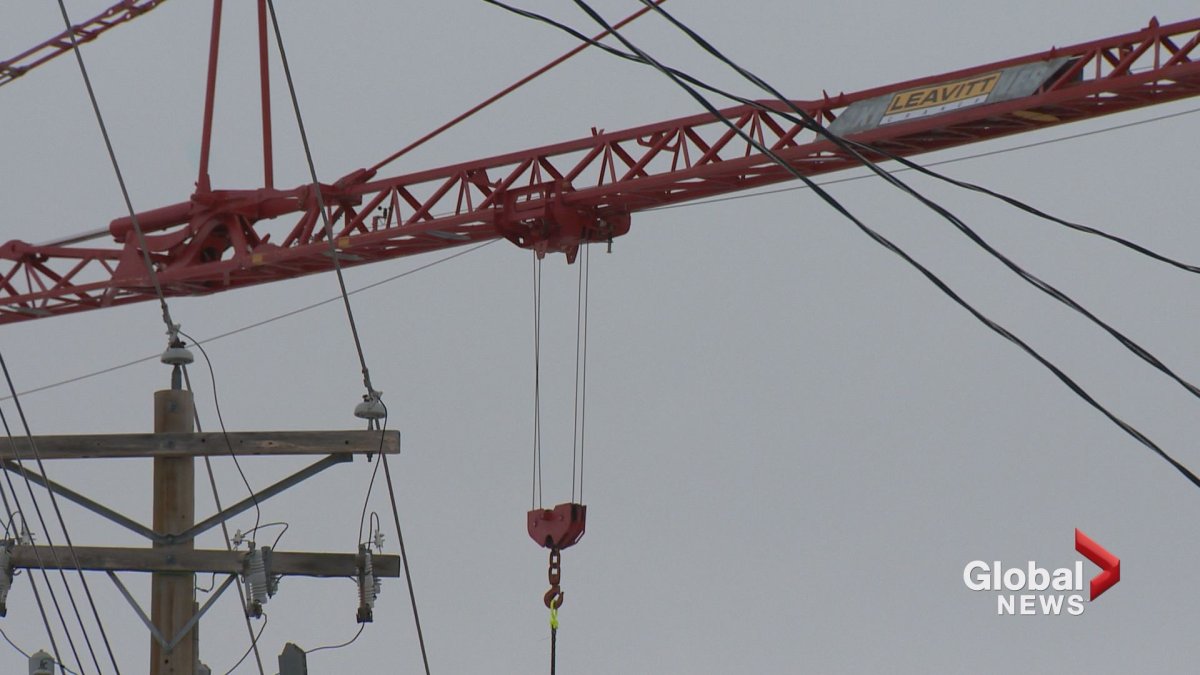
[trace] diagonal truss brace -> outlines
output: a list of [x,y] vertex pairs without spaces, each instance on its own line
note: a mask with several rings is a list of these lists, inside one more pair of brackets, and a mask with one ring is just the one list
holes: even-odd
[[160,630],[156,627],[119,578],[113,571],[109,570],[107,574],[122,595],[134,610],[139,618],[149,630],[153,638],[169,653],[186,636],[237,577],[236,575],[229,575],[204,604],[169,642]]
[[332,454],[222,510],[181,533],[160,533],[126,516],[11,460],[0,460],[0,464],[5,470],[12,471],[48,490],[159,545],[175,545],[191,541],[204,532],[272,497],[337,464],[352,461],[352,455]]

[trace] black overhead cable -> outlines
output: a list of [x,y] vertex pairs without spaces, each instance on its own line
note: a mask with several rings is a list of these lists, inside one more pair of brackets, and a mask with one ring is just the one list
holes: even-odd
[[313,191],[325,229],[325,235],[328,241],[332,265],[337,279],[340,292],[359,362],[364,385],[368,397],[377,397],[378,395],[371,382],[369,371],[349,297],[340,260],[341,253],[338,248],[332,222],[326,206],[316,171],[311,149],[302,116],[273,1],[266,0],[280,57],[312,183]]
[[[51,553],[51,557],[57,567],[71,606],[78,622],[87,648],[98,673],[101,668],[69,583],[40,506],[34,494],[27,470],[21,462],[6,417],[3,422],[14,451],[14,458],[17,462]],[[120,672],[113,653],[88,584],[81,567],[63,515],[53,490],[47,489],[52,507],[65,540],[72,563],[82,585],[116,673]],[[0,367],[11,395],[38,470],[43,477],[48,477],[45,467],[4,358],[0,352]],[[74,652],[74,646],[64,622],[64,629]],[[76,653],[77,666],[83,671],[82,661]]]
[[[65,672],[67,667],[62,664],[61,655],[34,575],[30,572],[28,577],[42,621],[47,633],[55,660]],[[39,552],[34,548],[34,554],[47,589],[48,594],[50,595],[69,642],[73,654],[75,649],[48,575]],[[5,464],[0,464],[0,471],[3,471],[8,488],[12,495],[16,513],[21,515],[22,529],[28,534],[28,527],[17,491],[12,483],[11,472]],[[0,420],[3,424],[14,459],[17,455],[15,441],[2,408],[0,408]],[[14,526],[14,513],[9,507],[7,496],[4,501],[9,524]],[[21,540],[20,534],[15,532],[15,538]],[[78,654],[75,653],[76,662],[79,662]]]
[[130,218],[142,259],[159,301],[163,321],[169,333],[175,331],[175,325],[172,320],[166,300],[159,281],[156,269],[151,260],[144,233],[134,208],[122,173],[88,73],[81,53],[76,35],[63,0],[58,0],[61,15],[68,35],[99,127]]
[[[1200,272],[1200,266],[1190,265],[1127,240],[1091,227],[1070,222],[1045,213],[1020,201],[963,181],[959,181],[929,170],[929,166],[935,166],[1022,150],[1151,123],[1200,112],[1200,107],[1069,135],[935,162],[922,166],[873,146],[867,146],[836,137],[848,144],[858,145],[910,166],[907,170],[919,170],[939,179],[1004,200],[1017,207],[1072,229],[1108,239],[1154,259],[1188,271]],[[826,129],[813,120],[806,121],[765,106],[761,102],[743,97],[711,85],[677,69],[664,66],[667,71],[695,86],[764,112],[774,114],[795,124],[801,124],[817,133],[828,133]],[[514,7],[498,0],[483,0],[484,2],[504,9],[512,13],[550,25],[616,57],[649,66],[638,55],[625,52],[590,38],[566,25],[539,14]],[[808,182],[801,185],[655,207],[646,211],[675,209],[756,197],[812,188]],[[821,187],[868,178],[869,174],[814,183]],[[780,98],[786,103],[792,103],[785,98]]]
[[401,527],[393,481],[390,471],[387,455],[381,452],[379,461],[383,464],[388,490],[390,503],[397,532],[397,538],[401,556],[401,561],[405,574],[407,586],[425,674],[430,675],[430,667],[422,628],[419,617],[418,607],[404,540]]
[[[873,240],[911,265],[944,293],[987,327],[1015,344],[1049,370],[1070,389],[1124,431],[1167,461],[1196,486],[1200,488],[1200,478],[1168,454],[1146,436],[1108,410],[1065,373],[1020,338],[986,316],[960,296],[935,274],[882,235],[867,226],[827,192],[772,151],[747,134],[718,110],[694,88],[683,81],[685,78],[648,56],[617,32],[611,33],[637,55],[636,59],[657,69],[686,91],[710,113],[750,145],[806,184],[816,194]],[[488,3],[503,7],[518,14],[560,27],[557,22],[524,10],[518,10],[495,0],[483,0]],[[600,25],[607,26],[607,22],[581,0],[574,1]],[[577,31],[568,31],[577,36]]]
[[[971,153],[951,158],[926,163],[921,167],[926,168],[1005,154],[1012,152],[1039,147],[1167,120],[1193,114],[1200,113],[1200,107],[1198,107],[1076,133],[985,151]],[[792,186],[760,190],[712,198],[674,204],[668,204],[645,209],[646,212],[692,207],[808,189],[806,185]],[[822,181],[817,184],[825,186],[872,178],[870,173]],[[1148,252],[1151,257],[1178,266],[1184,265],[1160,254]],[[1112,236],[1097,230],[1094,234],[1108,238]],[[902,168],[890,172],[894,174],[913,169]],[[725,92],[714,92],[738,100]],[[1130,248],[1140,250],[1135,243]],[[970,189],[969,184],[964,183],[963,187]],[[1073,224],[1061,223],[1069,227]],[[1052,222],[1060,222],[1052,218]],[[881,152],[877,147],[874,151]]]
[[[830,132],[771,85],[731,60],[712,45],[657,4],[641,0],[651,9],[662,15],[712,55],[728,65],[745,78],[780,100],[805,122],[810,129],[833,143],[857,159],[865,166],[891,184],[905,192],[955,225],[962,233],[1024,280],[1084,316],[1107,332],[1131,352],[1178,383],[1195,396],[1200,397],[1200,389],[1178,375],[1147,350],[1096,316],[1057,288],[1026,271],[994,248],[962,221],[939,204],[929,199],[881,168],[853,147],[851,143]],[[1151,447],[1178,468],[1183,466],[1170,458],[1157,446]],[[1185,475],[1200,487],[1194,474],[1184,468]],[[595,18],[595,12],[589,11]],[[779,161],[777,156],[771,158]]]
[[[337,295],[260,320],[201,340],[194,344],[206,344],[235,335],[342,300],[341,296]],[[351,290],[349,294],[354,295],[392,282],[476,251],[500,241],[500,239],[492,239],[402,272]],[[161,352],[80,375],[18,392],[23,396],[55,388],[161,358]],[[11,396],[0,396],[0,401],[10,400]]]
[[[291,99],[295,116],[316,198],[325,228],[325,234],[329,242],[330,254],[361,369],[364,386],[367,390],[366,399],[373,399],[382,403],[379,392],[373,388],[364,352],[351,306],[347,289],[342,271],[332,223],[324,202],[303,120],[280,29],[273,0],[266,0]],[[416,628],[420,642],[421,654],[425,670],[428,675],[429,666],[411,578],[408,569],[398,513],[396,506],[386,455],[381,452],[380,459],[388,478],[388,484],[401,552],[406,575]],[[387,424],[380,426],[382,448],[382,435]]]
[[[896,159],[901,159],[880,150],[844,140],[830,132],[776,89],[727,58],[703,38],[677,20],[659,5],[648,0],[642,0],[643,4],[666,17],[708,51],[785,104],[800,118],[768,109],[760,103],[722,91],[678,70],[657,65],[667,74],[766,112],[774,113],[795,124],[800,124],[831,141],[880,177],[914,197],[956,226],[961,232],[1027,282],[1081,314],[1103,329],[1131,352],[1182,386],[1195,396],[1200,397],[1200,389],[1177,374],[1146,349],[1094,315],[1058,289],[1024,270],[991,246],[962,221],[945,209],[879,167],[851,146],[867,148]],[[1200,271],[1199,268],[1174,260],[1128,241],[1089,227],[1078,225],[1052,217],[1017,201],[969,184],[960,184],[987,193],[1073,229],[1097,235],[1123,244],[1150,257],[1189,271]],[[617,56],[645,64],[641,54],[629,54],[597,42],[556,22],[546,21]],[[538,15],[509,7],[503,3],[484,0],[530,18],[545,20]],[[917,164],[905,160],[900,160],[914,168]],[[816,183],[806,180],[806,186],[813,187]],[[948,181],[954,180],[929,172]]]
[[1093,227],[1066,220],[1041,210],[1015,198],[979,185],[951,177],[901,156],[878,147],[847,140],[847,142],[870,153],[876,153],[901,164],[910,169],[940,180],[960,188],[981,193],[1002,201],[1014,207],[1038,217],[1074,230],[1106,239],[1153,259],[1192,273],[1200,273],[1200,266],[1189,264],[1159,253],[1129,240]]
[[[178,334],[186,338],[199,349],[205,361],[210,377],[214,406],[226,449],[247,491],[255,509],[255,529],[259,528],[262,518],[262,513],[258,497],[251,485],[246,474],[243,469],[229,437],[221,410],[216,377],[213,365],[202,343],[180,330]],[[199,430],[199,418],[194,406],[194,419]],[[188,390],[191,391],[190,378],[188,378]],[[187,377],[187,370],[185,366],[182,373]]]
[[[780,100],[802,119],[807,127],[840,147],[881,178],[910,195],[950,222],[966,236],[1025,281],[1082,315],[1101,328],[1134,354],[1182,386],[1191,394],[1200,398],[1200,389],[1177,374],[1146,349],[1102,320],[1057,288],[1025,270],[992,246],[959,218],[880,167],[855,148],[861,148],[898,160],[911,168],[921,170],[917,164],[871,146],[842,139],[820,125],[809,115],[788,99],[777,89],[734,62],[663,8],[647,0],[641,0],[651,9],[665,17],[709,53],[728,65],[745,78]],[[1077,230],[1100,235],[1130,246],[1160,260],[1164,258],[1138,246],[1094,229],[1068,223],[981,187],[959,182],[931,171],[926,172],[958,186],[976,190],[1004,200],[1010,204],[1022,206],[1026,210]],[[1198,269],[1178,263],[1177,265],[1194,272]]]

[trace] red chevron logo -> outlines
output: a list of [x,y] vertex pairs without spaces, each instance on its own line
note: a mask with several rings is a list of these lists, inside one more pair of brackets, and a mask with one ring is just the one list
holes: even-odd
[[1120,580],[1120,560],[1098,544],[1076,527],[1075,532],[1075,545],[1076,551],[1083,555],[1101,568],[1101,573],[1092,578],[1090,582],[1090,600],[1094,600]]

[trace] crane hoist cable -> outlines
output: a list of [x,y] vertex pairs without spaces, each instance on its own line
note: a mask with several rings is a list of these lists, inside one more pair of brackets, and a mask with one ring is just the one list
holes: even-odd
[[543,289],[542,254],[535,251],[533,271],[534,413],[534,458],[531,510],[527,512],[527,528],[529,536],[539,545],[549,550],[547,578],[549,587],[542,598],[550,614],[551,642],[551,674],[556,671],[556,643],[559,624],[558,614],[565,597],[561,589],[561,552],[579,541],[584,534],[586,522],[586,506],[582,504],[584,442],[586,426],[586,374],[589,294],[590,288],[590,248],[585,243],[582,255],[577,256],[576,316],[571,478],[571,500],[548,509],[542,507],[541,383],[541,332]]

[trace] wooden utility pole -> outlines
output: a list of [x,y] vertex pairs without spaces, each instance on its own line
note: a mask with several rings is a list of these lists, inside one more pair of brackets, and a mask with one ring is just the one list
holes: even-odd
[[[195,433],[193,395],[176,387],[154,393],[154,434],[42,436],[0,444],[0,466],[151,541],[150,548],[82,546],[67,547],[35,545],[12,540],[4,541],[12,569],[63,569],[106,573],[152,634],[149,675],[196,675],[199,663],[199,620],[223,592],[247,574],[250,554],[243,550],[197,550],[194,538],[333,466],[352,461],[355,455],[399,454],[400,439],[397,431],[315,431]],[[152,458],[154,463],[152,528],[145,525],[35,471],[23,461],[31,459],[34,446],[43,460],[94,458]],[[228,456],[323,455],[322,459],[197,522],[195,507],[195,457]],[[363,578],[363,553],[281,552],[259,548],[269,553],[265,577],[302,576],[325,578]],[[152,574],[150,612],[148,617],[115,573],[140,572]],[[196,603],[195,576],[198,572],[228,575],[201,608]],[[396,578],[402,573],[399,555],[371,555],[374,578]]]
[[[184,533],[195,524],[195,457],[183,457],[157,457],[153,459],[153,530],[164,533]],[[151,584],[151,621],[162,636],[177,636],[197,612],[194,572],[153,572]],[[173,649],[168,649],[152,636],[150,643],[150,675],[195,675],[199,663],[196,625],[193,625]],[[181,389],[168,389],[154,392],[154,433],[191,433],[194,429],[194,403],[192,393]],[[194,549],[194,539],[174,544],[153,543],[154,548],[190,551]]]

